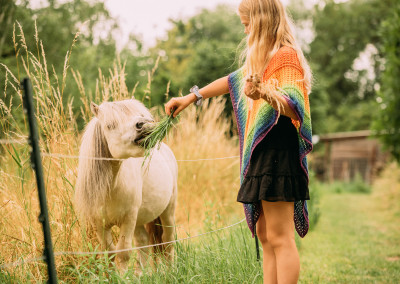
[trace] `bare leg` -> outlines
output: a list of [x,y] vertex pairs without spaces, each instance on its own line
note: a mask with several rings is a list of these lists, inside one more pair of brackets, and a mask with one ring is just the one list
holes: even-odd
[[262,245],[263,251],[263,274],[264,284],[273,284],[277,283],[277,276],[276,257],[273,249],[270,243],[268,243],[267,234],[267,229],[266,220],[262,212],[256,225],[257,235]]
[[271,246],[276,256],[277,276],[278,283],[282,284],[289,283],[297,283],[299,276],[300,266],[299,257],[294,236],[294,222],[293,218],[294,206],[294,202],[270,202],[262,201],[264,216],[266,220],[267,236],[268,242]]

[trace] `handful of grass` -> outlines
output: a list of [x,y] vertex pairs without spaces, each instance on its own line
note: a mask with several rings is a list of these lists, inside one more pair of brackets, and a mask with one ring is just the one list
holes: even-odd
[[175,118],[173,117],[173,113],[169,116],[165,116],[162,120],[155,124],[155,126],[148,130],[149,131],[145,133],[145,138],[141,141],[140,145],[145,149],[144,158],[144,163],[147,159],[151,157],[152,149],[157,146],[160,147],[161,143],[161,142],[167,135],[170,130],[174,125],[174,120],[179,117],[179,115]]

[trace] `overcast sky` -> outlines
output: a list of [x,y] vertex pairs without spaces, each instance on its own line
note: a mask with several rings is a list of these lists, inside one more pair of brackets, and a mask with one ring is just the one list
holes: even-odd
[[235,7],[239,4],[241,0],[155,0],[106,0],[105,2],[106,6],[114,17],[119,19],[122,30],[122,36],[125,41],[130,32],[141,35],[147,46],[148,45],[152,45],[155,41],[156,38],[162,37],[171,26],[168,20],[169,18],[178,19],[191,17],[203,8],[212,8],[220,4],[226,3],[234,6]]
[[[150,46],[155,43],[155,39],[164,36],[171,25],[167,19],[175,19],[188,18],[194,15],[204,8],[212,9],[220,4],[229,4],[236,8],[242,0],[103,0],[111,15],[119,20],[121,29],[121,33],[117,38],[120,45],[127,41],[130,32],[141,36],[144,41],[146,46]],[[46,5],[47,0],[30,0],[32,7],[37,7],[41,5]],[[318,0],[307,0],[307,3],[315,2]],[[286,5],[290,0],[281,0]]]

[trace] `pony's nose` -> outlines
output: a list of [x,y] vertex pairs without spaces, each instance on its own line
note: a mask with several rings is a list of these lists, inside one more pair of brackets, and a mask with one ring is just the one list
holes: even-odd
[[136,128],[139,130],[141,130],[142,129],[144,124],[146,123],[142,121],[141,122],[137,122],[136,124]]
[[152,119],[148,119],[144,118],[142,119],[141,119],[135,123],[135,126],[136,130],[141,131],[145,129],[146,128],[148,128],[147,124],[154,122]]

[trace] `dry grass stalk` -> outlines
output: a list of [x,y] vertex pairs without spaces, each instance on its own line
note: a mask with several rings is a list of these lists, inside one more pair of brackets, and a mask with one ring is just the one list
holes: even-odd
[[[7,263],[18,260],[22,257],[29,258],[40,256],[43,248],[42,228],[37,220],[39,210],[36,187],[29,163],[29,152],[28,145],[2,145],[5,154],[0,156],[0,243],[7,244],[0,246],[0,262]],[[229,223],[233,212],[241,212],[241,206],[235,202],[235,196],[239,183],[239,159],[226,159],[226,160],[195,162],[179,162],[179,194],[178,207],[176,212],[177,224],[181,226],[177,232],[179,237],[187,236],[187,232],[194,233],[198,232],[206,220],[217,220],[219,215],[224,216],[224,223]],[[68,107],[61,107],[63,95],[58,80],[50,78],[42,43],[38,40],[38,57],[26,51],[24,68],[26,73],[30,72],[34,90],[34,97],[38,104],[37,108],[40,131],[46,140],[40,143],[43,150],[53,153],[72,155],[78,155],[80,138],[72,108],[73,99],[68,99]],[[192,160],[207,158],[234,156],[239,153],[236,138],[230,138],[226,135],[230,129],[230,122],[224,118],[223,111],[225,102],[222,98],[207,102],[198,110],[194,107],[189,107],[182,113],[178,126],[168,134],[168,141],[178,160]],[[92,249],[88,244],[98,244],[93,231],[79,223],[72,201],[78,160],[52,157],[43,157],[43,164],[54,247],[56,251],[87,251]],[[125,65],[117,60],[107,78],[99,71],[99,79],[93,98],[97,103],[104,99],[115,100],[126,99],[130,95],[125,83]],[[46,278],[45,266],[40,262],[20,266],[12,270],[19,278],[29,273],[35,281],[43,282]],[[19,128],[15,114],[0,102],[0,112],[9,113],[7,120],[2,121],[8,127],[7,137],[26,137],[26,130]],[[83,105],[81,111],[84,118],[88,121],[91,116],[89,105],[93,95],[83,87],[81,76],[78,71],[72,72],[81,94]],[[79,265],[84,258],[72,256],[58,256],[56,261],[60,279],[68,280],[67,267]],[[19,75],[15,75],[5,66],[8,77],[7,87],[12,85],[18,99],[12,109],[22,112],[22,97],[18,88],[11,84],[19,82]],[[15,42],[19,62],[21,55],[19,48],[26,48],[26,43]]]

